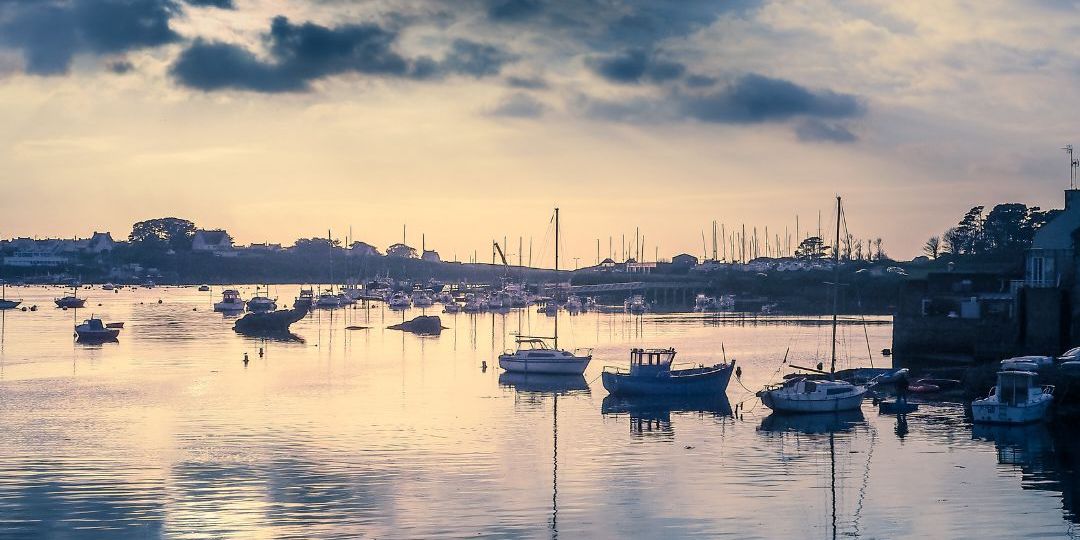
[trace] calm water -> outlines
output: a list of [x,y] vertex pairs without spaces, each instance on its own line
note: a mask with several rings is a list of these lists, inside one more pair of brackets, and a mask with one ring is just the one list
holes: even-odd
[[[445,315],[442,336],[423,338],[383,328],[420,312],[397,313],[378,307],[315,313],[293,327],[304,342],[268,342],[240,337],[231,331],[232,320],[209,309],[218,295],[189,289],[86,291],[89,307],[76,313],[50,307],[61,289],[17,288],[7,292],[41,308],[38,312],[6,312],[0,323],[0,537],[152,537],[304,538],[309,537],[502,537],[963,538],[1060,538],[1074,535],[1078,443],[1041,426],[986,430],[970,426],[959,404],[925,405],[903,425],[866,404],[861,415],[825,418],[773,417],[734,379],[729,389],[730,404],[745,403],[734,418],[721,403],[613,402],[597,379],[604,364],[625,364],[629,346],[675,346],[684,362],[716,362],[725,355],[739,359],[746,388],[755,389],[774,378],[786,350],[791,363],[813,365],[828,348],[828,328],[806,319],[600,314],[560,317],[561,346],[595,348],[595,358],[584,378],[569,383],[501,378],[495,356],[512,344],[511,332],[550,334],[553,319],[526,309],[507,314]],[[846,356],[840,367],[868,365],[865,331],[874,352],[889,346],[891,326],[880,320],[843,326]],[[92,312],[127,325],[118,343],[90,346],[72,343],[72,324]],[[275,294],[291,303],[296,287],[281,287]]]

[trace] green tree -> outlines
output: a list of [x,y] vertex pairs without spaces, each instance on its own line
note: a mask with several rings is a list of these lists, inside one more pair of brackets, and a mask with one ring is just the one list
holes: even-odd
[[171,249],[178,251],[190,250],[192,238],[195,232],[195,224],[188,220],[172,217],[166,217],[142,221],[134,224],[128,238],[131,243],[142,249],[158,250]]
[[826,257],[830,248],[826,246],[821,238],[816,236],[805,238],[798,246],[796,252],[796,257],[807,259],[820,259]]
[[401,243],[397,243],[388,247],[385,254],[389,257],[400,258],[418,258],[418,253],[416,249]]

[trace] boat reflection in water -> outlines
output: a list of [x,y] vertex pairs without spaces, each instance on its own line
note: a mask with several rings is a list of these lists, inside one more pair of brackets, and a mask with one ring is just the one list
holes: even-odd
[[583,375],[554,375],[512,372],[504,371],[499,376],[498,381],[500,386],[512,388],[519,392],[548,395],[569,394],[590,394],[590,389]]
[[673,435],[671,420],[672,413],[697,413],[701,416],[709,416],[717,418],[731,417],[733,408],[725,395],[713,396],[623,396],[607,395],[601,404],[601,413],[605,416],[615,416],[628,415],[630,420],[630,433],[637,436],[652,434],[667,436]]
[[851,431],[854,426],[864,423],[865,419],[860,409],[830,413],[807,413],[799,414],[773,413],[764,418],[759,428],[760,431],[771,432],[794,432],[806,434],[827,434]]
[[1024,489],[1061,493],[1063,516],[1073,523],[1080,523],[1080,443],[1070,428],[1053,430],[1044,423],[1021,425],[998,425],[977,423],[972,426],[972,439],[992,442],[995,446],[998,464],[1019,468],[1022,474],[1021,484]]

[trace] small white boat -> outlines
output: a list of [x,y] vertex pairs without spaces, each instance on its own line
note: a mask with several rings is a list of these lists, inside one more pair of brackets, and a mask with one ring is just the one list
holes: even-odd
[[203,284],[198,287],[198,291],[201,292],[209,292],[211,289],[209,285]]
[[389,307],[392,309],[406,309],[412,306],[412,301],[409,296],[401,292],[396,292],[391,296],[387,302]]
[[1040,386],[1036,384],[1036,374],[1032,372],[1018,371],[1002,371],[997,373],[997,384],[986,398],[973,401],[971,407],[974,421],[985,423],[1020,424],[1044,420],[1053,400],[1054,386]]
[[248,300],[247,305],[248,311],[255,313],[273,311],[277,309],[276,299],[261,295],[258,289],[257,290],[255,296]]
[[96,342],[111,341],[116,339],[120,333],[120,329],[111,327],[104,324],[100,318],[92,317],[81,324],[75,326],[75,330],[78,340],[84,342]]
[[648,306],[643,295],[633,295],[624,302],[625,311],[632,314],[645,314],[648,310]]
[[426,292],[421,290],[413,293],[412,298],[412,304],[416,307],[423,308],[432,306],[434,302],[430,296]]
[[485,302],[478,295],[466,295],[466,301],[463,307],[463,311],[470,313],[475,313],[483,311],[486,306]]
[[759,392],[758,396],[764,405],[777,412],[793,412],[804,413],[845,411],[859,409],[867,390],[865,386],[857,385],[841,380],[814,380],[802,377],[798,377],[789,380],[778,386],[770,386]]
[[548,347],[544,338],[530,337],[523,337],[517,339],[518,350],[509,350],[499,356],[499,364],[502,369],[509,372],[566,375],[582,375],[592,358],[591,351],[573,352]]
[[234,312],[245,310],[246,302],[240,297],[240,293],[234,289],[228,289],[223,291],[221,301],[213,304],[214,311],[219,312]]
[[443,312],[446,313],[457,313],[462,311],[462,305],[456,302],[451,299],[449,302],[444,303],[444,307]]
[[110,291],[115,289],[115,285],[111,283],[106,283],[101,286],[102,290]]
[[341,307],[341,300],[340,296],[329,291],[326,291],[322,294],[321,294],[315,303],[315,308],[332,309]]
[[583,309],[583,304],[580,298],[575,295],[570,295],[567,300],[565,307],[569,313],[575,314],[580,313]]

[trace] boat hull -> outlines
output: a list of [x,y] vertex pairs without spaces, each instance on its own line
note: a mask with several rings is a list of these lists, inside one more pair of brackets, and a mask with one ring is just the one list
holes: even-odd
[[1052,401],[1052,396],[1046,395],[1042,399],[1023,405],[1014,405],[1002,404],[994,400],[987,399],[974,401],[971,406],[974,421],[981,423],[1006,424],[1022,424],[1042,421],[1046,416]]
[[606,390],[613,395],[710,395],[725,394],[733,368],[732,364],[711,367],[680,370],[672,370],[669,376],[658,377],[654,376],[633,376],[629,374],[606,371],[602,373],[602,381]]
[[0,309],[13,309],[17,307],[21,304],[21,301],[9,300],[0,300]]
[[117,339],[120,332],[120,329],[90,330],[80,330],[76,329],[77,339],[81,342],[102,342],[113,341]]
[[796,413],[813,413],[847,411],[860,409],[866,390],[864,388],[841,397],[826,399],[807,399],[802,396],[786,393],[781,390],[763,391],[760,396],[763,404],[770,409],[777,412]]
[[572,356],[559,358],[531,359],[523,359],[516,356],[503,354],[499,356],[499,364],[502,369],[508,372],[517,373],[549,374],[556,375],[582,375],[591,360],[591,356],[581,357]]
[[214,312],[237,312],[242,311],[246,308],[244,303],[228,303],[220,302],[214,304]]

